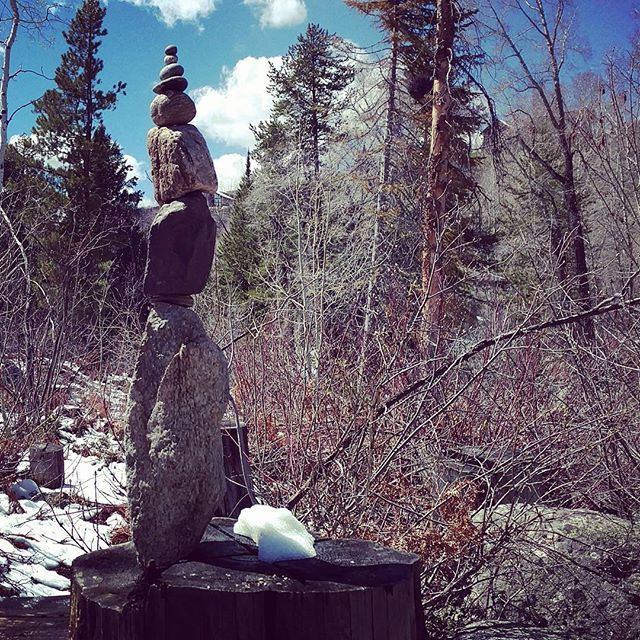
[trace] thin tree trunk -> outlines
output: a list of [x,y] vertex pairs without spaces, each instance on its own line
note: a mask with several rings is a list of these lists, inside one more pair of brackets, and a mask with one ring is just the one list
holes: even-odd
[[8,143],[8,85],[10,77],[12,46],[13,48],[20,22],[20,17],[17,0],[10,0],[12,15],[10,32],[4,47],[4,52],[2,68],[2,77],[0,81],[0,192],[4,187],[5,164],[6,150]]
[[[541,0],[536,0],[537,9],[540,16],[551,65],[555,100],[558,112],[558,117],[555,125],[563,157],[563,179],[562,183],[563,199],[573,246],[575,275],[577,280],[577,307],[583,311],[592,308],[590,277],[586,255],[586,246],[582,218],[582,214],[576,191],[575,172],[572,147],[567,125],[565,106],[557,54],[555,47],[555,39],[549,28],[544,7]],[[593,320],[589,316],[582,325],[587,337],[593,338],[594,331]],[[559,6],[558,11],[563,7]]]
[[376,206],[372,238],[372,245],[370,257],[370,269],[367,287],[363,325],[359,370],[361,379],[364,373],[368,347],[373,323],[373,295],[377,277],[377,264],[379,257],[379,251],[381,231],[381,214],[387,207],[387,187],[390,175],[392,142],[394,134],[395,124],[398,55],[398,39],[395,29],[391,35],[392,46],[390,61],[389,90],[385,122],[385,128],[378,189],[376,199]]
[[423,217],[422,290],[424,299],[423,310],[423,330],[422,337],[424,346],[437,342],[437,334],[442,325],[444,313],[444,301],[443,297],[444,279],[441,249],[441,238],[443,227],[446,223],[447,205],[447,187],[450,176],[449,155],[451,136],[450,112],[452,104],[449,82],[454,42],[454,21],[452,0],[437,0],[436,53],[432,99],[431,136],[427,174],[426,199]]

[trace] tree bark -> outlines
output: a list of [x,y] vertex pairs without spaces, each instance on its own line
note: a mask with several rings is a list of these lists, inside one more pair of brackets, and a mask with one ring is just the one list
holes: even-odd
[[48,444],[38,444],[30,447],[30,471],[31,477],[38,485],[52,489],[63,487],[65,474],[64,469],[64,454],[62,445]]
[[8,124],[9,120],[8,111],[8,85],[10,78],[12,48],[15,42],[20,22],[20,15],[17,0],[10,0],[12,16],[10,33],[5,44],[4,51],[2,69],[2,77],[0,81],[0,192],[4,187],[4,182],[6,150],[8,143]]
[[384,137],[381,162],[374,223],[372,234],[372,245],[370,257],[370,271],[367,286],[360,354],[359,371],[360,379],[364,377],[369,342],[373,327],[373,306],[374,290],[378,274],[379,249],[381,244],[382,226],[381,216],[388,206],[388,200],[387,187],[390,175],[392,143],[394,135],[395,124],[398,56],[398,38],[395,28],[391,35],[391,41],[392,45],[390,61],[389,88],[386,113]]
[[455,30],[452,0],[437,0],[436,55],[432,95],[431,135],[427,173],[426,198],[423,220],[422,288],[424,302],[422,310],[423,318],[423,343],[426,348],[434,345],[444,317],[444,280],[441,239],[447,216],[447,188],[450,177],[449,152],[452,133],[450,119],[450,113],[452,105],[449,78],[453,53]]

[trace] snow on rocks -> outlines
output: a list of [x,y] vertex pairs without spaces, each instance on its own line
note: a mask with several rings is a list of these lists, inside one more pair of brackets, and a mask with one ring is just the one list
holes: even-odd
[[255,505],[242,510],[234,527],[234,533],[251,538],[258,546],[258,556],[261,561],[272,563],[288,560],[301,559],[315,557],[314,538],[300,521],[286,508],[275,508],[268,505]]

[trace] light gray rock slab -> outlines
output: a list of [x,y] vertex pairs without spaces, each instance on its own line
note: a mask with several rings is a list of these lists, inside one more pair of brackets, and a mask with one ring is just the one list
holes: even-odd
[[640,533],[637,524],[617,517],[584,509],[557,508],[529,505],[513,505],[503,504],[490,512],[477,515],[474,522],[485,530],[484,554],[491,561],[475,576],[467,604],[476,615],[542,627],[547,626],[559,629],[573,637],[596,640],[635,640],[640,637]]
[[532,627],[525,627],[503,622],[486,621],[470,625],[456,635],[453,640],[580,640],[577,636],[572,636],[568,633],[548,628]]
[[227,363],[221,351],[206,333],[200,320],[193,310],[168,304],[156,304],[149,315],[129,399],[126,439],[126,465],[132,533],[140,564],[164,567],[188,556],[200,540],[209,522],[224,497],[225,481],[220,426],[229,395]]
[[147,135],[147,145],[151,163],[151,171],[155,197],[159,204],[164,204],[193,191],[198,191],[214,194],[217,190],[217,178],[213,163],[205,139],[196,127],[189,124],[152,128]]

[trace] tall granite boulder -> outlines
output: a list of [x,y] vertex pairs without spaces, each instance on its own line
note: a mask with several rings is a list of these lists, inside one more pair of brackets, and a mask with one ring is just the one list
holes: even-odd
[[199,318],[193,310],[175,305],[159,303],[154,306],[149,315],[130,394],[126,451],[130,512],[133,537],[140,563],[145,567],[152,562],[158,567],[167,566],[186,556],[200,540],[217,507],[224,497],[225,483],[220,425],[228,400],[229,386],[226,360],[220,350],[208,336]]

